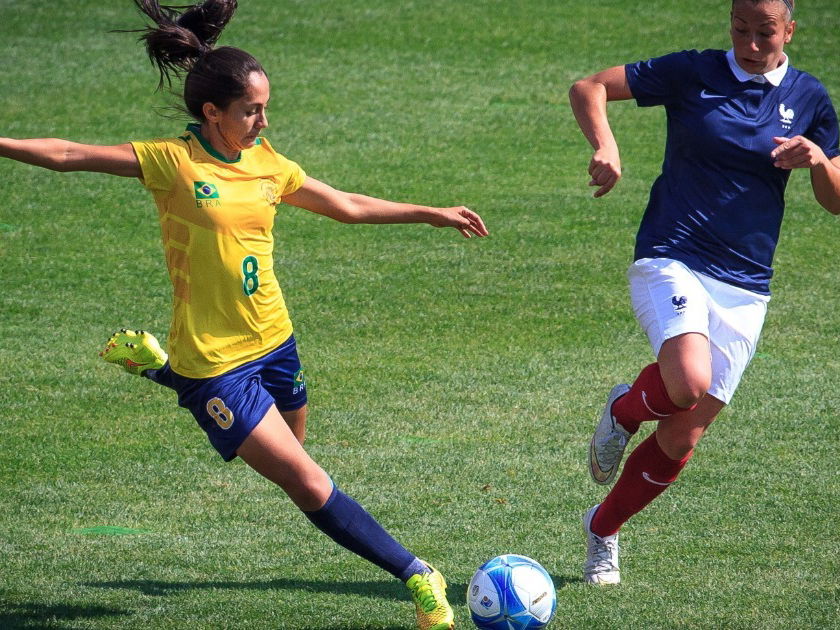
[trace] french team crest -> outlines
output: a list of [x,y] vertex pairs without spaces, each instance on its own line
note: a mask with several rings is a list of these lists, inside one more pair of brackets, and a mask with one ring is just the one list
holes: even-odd
[[787,108],[782,102],[779,107],[780,121],[784,129],[790,129],[792,124],[795,113],[792,108]]
[[685,310],[688,300],[687,296],[678,296],[674,295],[671,300],[675,312],[680,314]]

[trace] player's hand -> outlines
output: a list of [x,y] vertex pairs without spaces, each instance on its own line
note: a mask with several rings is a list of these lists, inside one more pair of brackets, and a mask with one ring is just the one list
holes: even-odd
[[588,172],[592,176],[588,186],[595,186],[599,187],[593,196],[597,198],[602,196],[609,192],[616,184],[621,176],[621,168],[620,159],[617,147],[612,148],[602,148],[596,151],[591,159]]
[[456,229],[466,238],[470,238],[474,235],[480,237],[487,236],[489,233],[480,216],[475,212],[463,206],[443,208],[437,209],[439,214],[437,218],[429,223],[435,227],[452,227]]
[[780,137],[774,137],[773,140],[778,146],[771,152],[770,156],[775,166],[782,169],[809,168],[821,163],[827,159],[824,153],[820,147],[803,136],[799,135],[792,138]]

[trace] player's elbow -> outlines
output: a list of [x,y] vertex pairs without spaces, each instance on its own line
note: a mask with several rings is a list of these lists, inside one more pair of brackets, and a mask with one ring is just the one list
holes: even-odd
[[589,110],[600,100],[605,99],[605,91],[604,86],[592,80],[591,76],[577,81],[569,89],[568,95],[570,106],[577,117]]
[[583,78],[585,79],[580,79],[574,82],[571,86],[569,90],[569,95],[572,96],[578,94],[583,91],[585,87],[588,82],[588,78]]
[[70,172],[78,170],[75,164],[75,158],[72,146],[70,143],[63,142],[49,153],[46,160],[45,167],[51,170],[59,172]]
[[355,224],[364,223],[366,216],[365,207],[350,194],[346,194],[335,206],[330,216],[335,220],[345,224]]
[[327,212],[322,213],[329,217],[331,219],[343,224],[353,224],[360,223],[356,215],[352,210],[342,206],[337,206],[332,208]]
[[587,78],[580,79],[573,83],[569,90],[569,98],[572,103],[577,102],[591,98],[594,93],[599,90],[604,90],[603,85],[594,80],[593,77],[585,77]]
[[60,160],[56,160],[44,166],[53,171],[62,173],[71,172],[77,170],[69,162]]
[[586,83],[587,79],[580,79],[571,85],[569,89],[568,94],[569,99],[572,104],[578,102],[585,91]]
[[822,195],[815,193],[815,198],[818,203],[830,213],[834,215],[840,215],[840,194],[822,194]]
[[812,166],[810,170],[812,192],[816,201],[829,212],[834,215],[840,214],[840,156],[832,159],[825,159]]
[[341,203],[333,206],[328,214],[330,218],[343,224],[349,224],[358,223],[355,213],[351,205],[346,203]]

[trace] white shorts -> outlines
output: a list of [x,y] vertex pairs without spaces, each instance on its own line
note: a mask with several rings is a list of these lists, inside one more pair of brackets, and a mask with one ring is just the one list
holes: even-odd
[[712,378],[708,393],[726,404],[730,402],[746,368],[754,354],[765,317],[769,297],[728,284],[691,270],[681,262],[663,258],[644,258],[633,263],[628,270],[631,299],[636,318],[647,335],[656,356],[667,339],[690,332],[700,333],[707,337],[710,343]]

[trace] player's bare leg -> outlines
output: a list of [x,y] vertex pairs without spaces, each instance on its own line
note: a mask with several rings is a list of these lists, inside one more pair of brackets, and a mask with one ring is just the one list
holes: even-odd
[[[591,584],[618,584],[620,580],[618,557],[618,533],[621,526],[632,516],[648,505],[674,481],[691,456],[702,435],[723,408],[724,403],[706,393],[711,383],[711,359],[708,339],[699,333],[689,333],[667,340],[660,350],[657,363],[647,366],[637,378],[632,391],[628,388],[621,408],[622,398],[612,395],[590,446],[590,458],[594,479],[601,483],[609,483],[615,473],[625,446],[642,421],[654,419],[658,422],[656,431],[641,443],[631,454],[617,483],[601,504],[590,508],[584,516],[584,529],[588,546],[583,577]],[[611,467],[603,468],[608,456],[612,457]],[[604,482],[596,476],[595,472],[603,473]],[[595,448],[596,443],[606,445],[599,450]]]
[[725,405],[719,399],[706,395],[692,409],[677,413],[659,421],[656,430],[635,449],[628,459],[617,483],[601,504],[588,510],[584,517],[584,528],[587,538],[587,554],[584,566],[584,576],[587,582],[594,584],[616,584],[620,582],[618,556],[618,533],[622,525],[635,514],[642,510],[673,483],[690,458],[697,443]]
[[699,333],[687,333],[668,339],[663,343],[657,356],[661,377],[671,402],[678,407],[689,408],[702,399],[710,387],[712,375],[710,345],[706,336]]
[[306,426],[306,422],[308,415],[308,405],[305,405],[298,409],[290,411],[281,411],[280,413],[283,418],[292,431],[298,441],[301,445],[305,442]]
[[675,414],[658,422],[656,430],[657,442],[664,453],[673,460],[680,460],[687,456],[696,446],[705,432],[725,406],[723,402],[712,396],[707,395],[702,398],[696,407],[691,410]]
[[357,503],[337,488],[329,477],[305,451],[290,426],[278,410],[273,405],[237,451],[237,455],[256,471],[282,488],[313,524],[339,544],[368,560],[406,582],[416,607],[417,625],[420,630],[448,630],[454,626],[454,615],[445,595],[446,584],[441,574],[409,552],[384,530],[378,522]]
[[316,511],[324,505],[332,492],[333,484],[330,478],[303,448],[298,437],[279,411],[273,405],[261,421],[253,430],[237,451],[237,455],[257,472],[279,486],[286,492],[297,507],[304,511]]
[[589,460],[591,477],[597,484],[609,485],[615,478],[626,447],[644,420],[664,420],[671,416],[693,408],[705,395],[711,383],[711,359],[709,341],[704,335],[697,333],[686,333],[667,340],[663,344],[659,353],[657,363],[647,366],[639,375],[632,387],[625,385],[618,385],[612,389],[590,443]]

